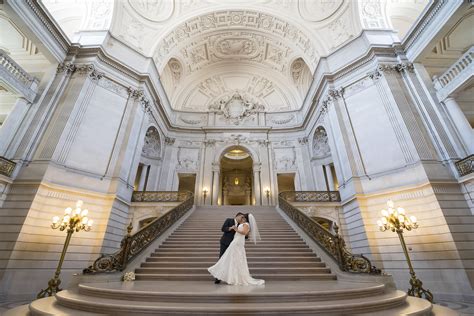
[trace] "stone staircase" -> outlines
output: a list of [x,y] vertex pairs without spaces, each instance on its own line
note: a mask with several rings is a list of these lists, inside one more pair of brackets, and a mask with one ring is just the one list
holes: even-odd
[[[386,316],[402,315],[457,315],[449,310],[433,305],[425,300],[407,297],[406,293],[392,289],[375,277],[359,276],[351,280],[343,277],[344,273],[333,271],[309,247],[279,214],[274,207],[202,207],[196,209],[174,232],[135,269],[136,279],[133,283],[107,280],[107,276],[88,277],[75,286],[60,292],[54,297],[37,300],[26,306],[10,311],[6,316],[17,315],[183,315],[380,315]],[[256,246],[247,241],[246,250],[251,274],[255,277],[266,279],[266,286],[231,286],[224,284],[214,285],[212,276],[206,270],[218,260],[220,228],[226,218],[231,217],[239,210],[248,210],[254,214],[258,223],[262,239]]]
[[[219,248],[219,240],[222,235],[221,227],[226,218],[235,216],[236,209],[227,207],[218,209],[198,209],[139,267],[135,271],[137,280],[213,280],[206,269],[212,265],[218,260]],[[262,240],[255,245],[251,242],[246,242],[246,249],[250,272],[254,277],[269,280],[333,280],[337,277],[313,252],[281,216],[272,208],[260,208],[254,211],[258,224]]]

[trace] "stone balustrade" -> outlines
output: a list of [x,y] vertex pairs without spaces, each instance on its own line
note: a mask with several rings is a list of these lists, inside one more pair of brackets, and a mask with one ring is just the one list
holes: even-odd
[[456,168],[458,172],[460,177],[461,177],[465,176],[474,172],[474,155],[471,155],[457,162],[456,163]]
[[440,76],[433,81],[435,88],[436,88],[438,97],[440,101],[444,100],[466,81],[474,75],[474,46],[473,46],[465,53],[450,67]]
[[0,174],[9,177],[11,177],[16,165],[16,163],[10,160],[0,156]]
[[36,96],[37,92],[38,84],[38,80],[27,72],[19,65],[12,59],[11,59],[5,51],[0,49],[0,78],[11,88],[24,97],[30,102],[33,102]]

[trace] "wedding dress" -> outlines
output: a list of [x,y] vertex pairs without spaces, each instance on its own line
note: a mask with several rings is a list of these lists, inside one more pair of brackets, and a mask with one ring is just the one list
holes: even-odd
[[[266,282],[263,280],[255,279],[250,276],[245,249],[245,235],[236,232],[233,240],[225,252],[215,265],[214,265],[207,270],[216,278],[232,285],[262,285]],[[249,225],[247,222],[238,226],[238,231],[243,231],[243,225]]]

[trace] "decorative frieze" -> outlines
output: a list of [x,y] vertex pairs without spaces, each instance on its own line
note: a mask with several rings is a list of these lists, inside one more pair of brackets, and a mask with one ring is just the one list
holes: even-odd
[[96,70],[94,65],[92,64],[76,64],[67,62],[65,63],[60,63],[57,68],[57,73],[64,73],[68,76],[73,74],[76,73],[80,75],[89,75],[90,79],[94,81],[98,81],[103,78],[105,74]]

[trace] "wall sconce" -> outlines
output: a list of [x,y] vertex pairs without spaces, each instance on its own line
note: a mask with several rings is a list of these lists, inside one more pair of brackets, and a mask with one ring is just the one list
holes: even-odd
[[206,199],[208,192],[209,192],[207,188],[204,188],[203,191],[204,205],[206,203]]
[[237,185],[239,185],[239,178],[236,177],[234,180],[234,184]]
[[268,188],[266,188],[264,192],[265,192],[267,198],[267,202],[268,206],[270,203],[270,199],[269,201],[270,195],[270,189]]
[[431,292],[423,288],[421,280],[417,278],[411,262],[403,234],[404,230],[410,231],[419,227],[415,216],[408,216],[402,207],[395,208],[394,201],[390,200],[387,202],[388,210],[384,209],[381,211],[382,217],[377,222],[379,230],[383,232],[389,230],[397,233],[403,249],[409,269],[411,277],[409,282],[411,287],[408,291],[408,295],[421,298],[423,294],[428,301],[433,302],[433,296]]

